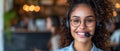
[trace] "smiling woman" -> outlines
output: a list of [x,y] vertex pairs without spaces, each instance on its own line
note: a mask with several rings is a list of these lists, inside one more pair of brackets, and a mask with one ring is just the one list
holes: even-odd
[[[85,36],[85,32],[89,32],[90,34],[93,35],[95,30],[95,25],[96,25],[96,22],[94,21],[95,20],[95,16],[91,8],[85,4],[79,4],[79,6],[77,8],[75,8],[75,10],[71,13],[71,16],[70,19],[73,19],[74,20],[74,22],[70,22],[71,33],[75,41],[75,43],[82,42],[82,43],[90,42],[90,40],[89,39],[91,39],[91,37],[89,38]],[[76,23],[77,21],[75,21],[75,19],[81,20],[79,21],[80,23]],[[72,23],[75,25],[73,26]],[[91,21],[92,20],[92,21]],[[89,41],[88,40],[89,40]],[[77,45],[77,44],[76,45]]]
[[60,46],[62,48],[56,51],[108,51],[109,47],[109,33],[107,29],[106,30],[105,21],[109,19],[109,18],[111,19],[113,15],[112,14],[113,9],[112,11],[112,9],[113,7],[111,2],[107,0],[68,0],[70,4],[70,8],[67,13],[66,18],[64,19],[61,31],[61,42]]

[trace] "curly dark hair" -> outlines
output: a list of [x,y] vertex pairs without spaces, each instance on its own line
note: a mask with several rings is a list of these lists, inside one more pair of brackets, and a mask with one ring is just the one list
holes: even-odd
[[70,18],[71,11],[72,13],[76,7],[80,4],[85,4],[91,7],[96,17],[96,21],[97,19],[96,24],[97,22],[96,27],[95,34],[93,35],[96,35],[92,37],[92,41],[96,46],[97,47],[105,51],[107,50],[105,49],[109,49],[110,44],[109,40],[110,34],[106,28],[106,22],[108,19],[112,19],[113,15],[112,13],[113,11],[113,6],[112,2],[111,2],[108,0],[68,0],[68,2],[70,5],[70,9],[68,10],[69,14],[68,12],[67,17],[65,17],[63,21],[63,25],[61,27],[61,35],[62,39],[61,37],[60,47],[62,48],[66,46],[70,45],[70,43],[74,40],[71,34],[70,29],[67,29],[66,25],[67,23],[66,22],[66,18]]

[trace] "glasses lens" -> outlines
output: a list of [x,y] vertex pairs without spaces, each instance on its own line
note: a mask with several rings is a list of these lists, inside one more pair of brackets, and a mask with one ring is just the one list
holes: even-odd
[[92,26],[95,22],[95,20],[93,19],[89,19],[85,21],[86,25],[88,26]]
[[72,19],[71,22],[73,26],[79,26],[80,22],[80,20],[78,19]]
[[[79,19],[72,19],[71,22],[72,26],[77,27],[81,24],[81,20]],[[95,20],[93,19],[88,19],[84,21],[87,27],[88,26],[92,26],[93,24],[94,22],[95,24]]]

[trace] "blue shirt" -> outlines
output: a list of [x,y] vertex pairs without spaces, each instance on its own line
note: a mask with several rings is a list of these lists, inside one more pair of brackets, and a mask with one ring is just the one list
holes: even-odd
[[[74,51],[73,45],[73,41],[70,45],[61,49],[55,50],[56,51]],[[89,51],[104,51],[100,49],[95,46],[93,42],[93,44],[92,49]]]

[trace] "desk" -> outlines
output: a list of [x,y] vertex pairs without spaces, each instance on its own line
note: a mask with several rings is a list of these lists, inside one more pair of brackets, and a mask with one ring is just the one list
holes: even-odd
[[[33,49],[33,47],[35,47],[44,51],[48,51],[47,44],[49,39],[51,35],[50,32],[12,32],[12,42],[10,45],[7,41],[6,36],[4,36],[5,44],[5,51],[32,51]],[[5,35],[5,34],[4,33],[4,35]]]

